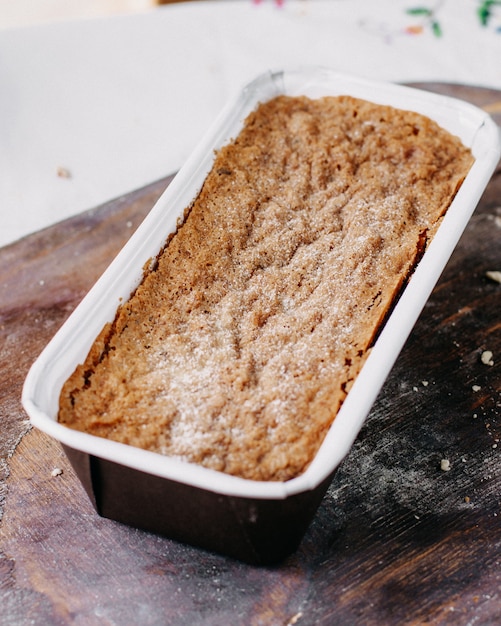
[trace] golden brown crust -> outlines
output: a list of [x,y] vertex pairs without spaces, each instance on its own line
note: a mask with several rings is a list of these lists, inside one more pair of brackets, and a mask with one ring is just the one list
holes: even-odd
[[236,140],[218,152],[215,163],[185,221],[128,303],[121,307],[112,328],[105,329],[83,365],[69,379],[61,392],[59,420],[71,427],[183,459],[235,475],[260,480],[287,480],[303,472],[311,461],[370,350],[373,341],[400,288],[435,231],[472,162],[471,154],[454,138],[423,116],[346,97],[316,99],[280,97],[262,105],[251,115]]

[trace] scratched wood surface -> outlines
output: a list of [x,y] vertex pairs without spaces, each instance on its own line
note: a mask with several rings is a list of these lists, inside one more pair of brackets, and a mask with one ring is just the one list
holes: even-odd
[[[468,227],[386,383],[352,451],[338,471],[298,552],[273,569],[252,567],[97,517],[58,444],[29,426],[18,399],[28,367],[130,235],[166,185],[169,178],[0,249],[0,517],[0,625],[174,624],[187,626],[237,624],[262,625],[288,624],[313,625],[491,624],[501,624],[501,466],[499,458],[501,395],[501,285],[485,276],[488,271],[501,270],[501,171],[498,167]],[[450,85],[420,85],[426,88],[462,97],[486,108],[501,123],[501,92]],[[493,352],[493,365],[483,364],[481,356],[486,349]],[[449,460],[450,471],[440,470],[441,459]]]

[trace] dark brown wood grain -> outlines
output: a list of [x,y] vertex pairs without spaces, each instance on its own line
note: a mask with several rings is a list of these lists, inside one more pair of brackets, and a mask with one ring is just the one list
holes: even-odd
[[[286,625],[310,625],[501,624],[501,466],[499,461],[501,393],[501,285],[485,276],[488,270],[501,270],[501,173],[498,169],[372,410],[352,452],[339,469],[298,552],[274,569],[253,567],[98,517],[91,505],[58,444],[36,430],[30,430],[20,403],[21,386],[29,366],[146,214],[169,180],[164,180],[0,250],[0,429],[0,624],[73,624]],[[449,85],[419,85],[426,88],[462,97],[494,111],[501,99],[500,92]],[[483,350],[493,351],[493,366],[481,362]],[[450,461],[450,472],[439,469],[442,458]]]

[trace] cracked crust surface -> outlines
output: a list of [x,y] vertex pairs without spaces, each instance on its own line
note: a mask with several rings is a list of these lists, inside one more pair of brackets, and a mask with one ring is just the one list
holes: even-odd
[[257,107],[236,139],[217,153],[215,163],[183,224],[161,253],[156,266],[95,342],[86,360],[66,382],[61,393],[59,421],[71,427],[247,478],[261,480],[287,480],[303,472],[309,465],[367,356],[376,335],[401,288],[436,229],[473,161],[470,152],[454,137],[423,116],[347,97],[306,98],[281,96]]

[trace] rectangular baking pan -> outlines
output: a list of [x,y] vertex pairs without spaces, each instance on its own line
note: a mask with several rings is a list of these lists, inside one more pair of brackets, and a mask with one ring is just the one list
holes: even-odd
[[[288,71],[266,72],[247,85],[225,109],[127,244],[34,363],[24,383],[22,401],[33,425],[60,442],[99,515],[256,564],[278,563],[297,548],[339,464],[349,451],[371,407],[478,202],[500,158],[500,131],[488,114],[466,102],[397,85],[355,78],[320,67]],[[399,108],[413,110],[430,117],[472,149],[475,161],[436,234],[403,291],[313,462],[303,474],[286,482],[261,482],[239,478],[71,429],[57,422],[59,392],[65,380],[84,359],[93,341],[105,323],[114,319],[118,305],[129,297],[142,278],[144,266],[158,254],[169,234],[175,231],[184,211],[196,196],[212,164],[215,150],[237,136],[246,116],[261,102],[280,94],[315,96],[346,94]]]

